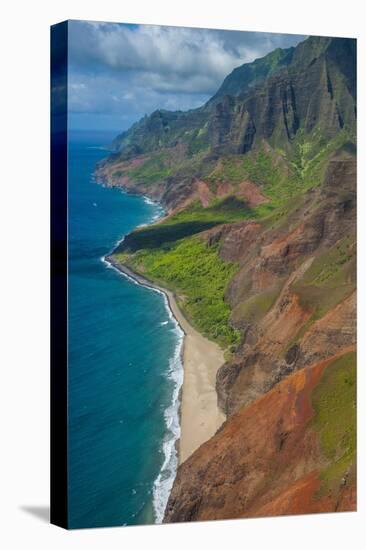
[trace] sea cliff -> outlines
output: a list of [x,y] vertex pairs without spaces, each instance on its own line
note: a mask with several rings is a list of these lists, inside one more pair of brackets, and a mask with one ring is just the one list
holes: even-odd
[[234,71],[206,106],[187,112],[155,111],[115,140],[115,153],[98,166],[98,176],[104,183],[146,195],[165,204],[168,216],[152,226],[141,228],[128,235],[114,253],[115,260],[175,293],[178,306],[195,329],[225,350],[225,361],[216,374],[218,404],[228,421],[181,465],[165,512],[165,522],[348,510],[356,509],[355,411],[356,403],[355,355],[356,337],[356,48],[354,40],[311,37],[294,48],[274,53]]

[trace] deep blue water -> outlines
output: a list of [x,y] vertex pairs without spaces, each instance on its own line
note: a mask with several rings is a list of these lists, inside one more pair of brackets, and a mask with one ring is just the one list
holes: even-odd
[[102,258],[111,251],[116,242],[138,225],[150,222],[162,213],[160,207],[140,197],[128,195],[116,189],[105,188],[94,181],[93,174],[97,162],[109,153],[100,147],[108,144],[113,136],[96,133],[70,133],[69,140],[69,402],[69,523],[72,528],[141,524],[158,521],[167,497],[176,465],[173,431],[178,437],[177,412],[177,391],[182,379],[179,352],[180,332],[169,313],[162,295],[132,282],[107,265]]

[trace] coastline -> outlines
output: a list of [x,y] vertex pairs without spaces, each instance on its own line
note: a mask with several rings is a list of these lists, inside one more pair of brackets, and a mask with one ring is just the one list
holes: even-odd
[[217,403],[216,382],[216,372],[224,362],[224,353],[218,345],[204,337],[190,325],[178,306],[174,293],[150,281],[126,266],[115,261],[113,257],[109,255],[104,259],[122,274],[132,279],[140,285],[157,290],[165,295],[171,312],[184,334],[182,353],[184,375],[181,390],[180,417],[180,437],[178,441],[178,447],[179,465],[183,463],[198,447],[213,436],[226,419],[224,414],[219,408]]

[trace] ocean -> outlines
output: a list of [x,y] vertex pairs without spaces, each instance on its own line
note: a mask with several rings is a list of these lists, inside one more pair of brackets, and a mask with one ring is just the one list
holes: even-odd
[[178,411],[179,390],[183,376],[180,354],[183,334],[170,312],[164,295],[140,285],[118,273],[104,259],[120,239],[139,225],[152,222],[163,214],[162,208],[144,197],[129,195],[118,189],[107,188],[97,183],[93,176],[96,163],[109,153],[104,147],[115,136],[98,132],[70,132],[69,137],[69,178],[68,331],[68,467],[69,526],[73,528],[131,525],[160,522],[177,467],[176,441],[180,434]]

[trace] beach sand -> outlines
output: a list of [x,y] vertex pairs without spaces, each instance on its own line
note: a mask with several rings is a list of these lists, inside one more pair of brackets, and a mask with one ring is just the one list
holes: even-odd
[[151,282],[123,265],[116,262],[113,257],[106,258],[115,267],[141,284],[155,288],[163,292],[167,297],[171,311],[185,334],[183,348],[183,360],[184,376],[181,403],[181,435],[179,443],[179,464],[184,461],[203,443],[212,437],[225,420],[225,416],[218,406],[215,386],[217,369],[224,363],[223,349],[203,336],[191,326],[182,313],[177,304],[174,293]]
[[179,446],[179,464],[185,460],[203,443],[212,437],[225,420],[225,416],[217,406],[217,395],[215,386],[217,369],[225,362],[223,352],[219,346],[204,337],[190,325],[181,312],[172,293],[165,290],[173,313],[185,334],[183,348],[183,360],[184,374],[181,405],[181,434]]

